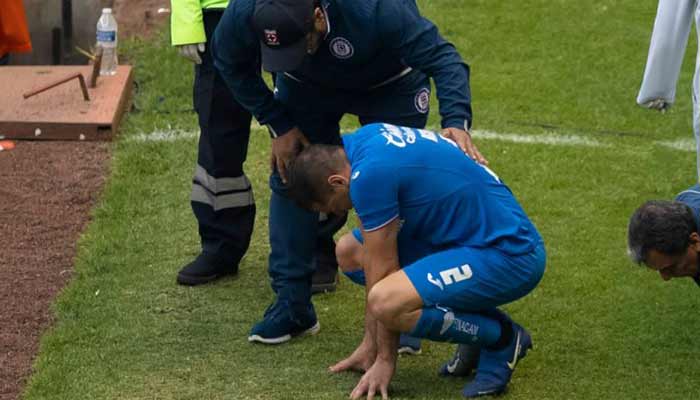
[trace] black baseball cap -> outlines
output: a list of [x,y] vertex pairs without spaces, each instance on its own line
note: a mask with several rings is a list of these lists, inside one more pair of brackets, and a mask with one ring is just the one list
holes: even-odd
[[256,0],[252,21],[253,28],[261,44],[262,63],[265,70],[272,72],[292,71],[298,68],[306,55],[307,47],[306,34],[311,31],[313,22],[313,10],[314,0]]

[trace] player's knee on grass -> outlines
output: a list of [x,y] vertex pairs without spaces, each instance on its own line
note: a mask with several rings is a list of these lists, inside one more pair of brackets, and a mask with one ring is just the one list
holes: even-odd
[[353,235],[352,233],[347,233],[339,239],[336,245],[336,257],[340,268],[342,272],[347,273],[362,270],[361,259],[362,246]]

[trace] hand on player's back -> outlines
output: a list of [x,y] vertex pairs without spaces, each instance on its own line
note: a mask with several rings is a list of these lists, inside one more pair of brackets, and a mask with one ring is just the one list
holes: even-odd
[[446,138],[453,140],[465,154],[477,162],[484,165],[488,165],[488,161],[481,154],[476,146],[472,141],[471,136],[468,131],[456,128],[446,128],[442,130],[441,135]]

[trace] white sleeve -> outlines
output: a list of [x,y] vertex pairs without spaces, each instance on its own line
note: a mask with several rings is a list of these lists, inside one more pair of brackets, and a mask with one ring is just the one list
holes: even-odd
[[637,99],[638,104],[643,105],[653,100],[661,99],[670,104],[674,102],[676,86],[695,11],[696,0],[660,0],[658,6],[657,13],[653,29],[646,66],[642,83]]

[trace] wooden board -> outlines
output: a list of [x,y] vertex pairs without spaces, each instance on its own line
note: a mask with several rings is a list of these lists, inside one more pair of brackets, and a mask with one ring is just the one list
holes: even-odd
[[47,140],[111,140],[117,131],[120,120],[130,101],[132,86],[132,67],[124,65],[119,67],[115,76],[99,76],[96,88],[89,88],[90,101],[84,101],[79,82],[75,79],[27,99],[23,99],[23,94],[51,83],[76,72],[81,72],[88,82],[92,66],[10,66],[0,68],[0,138]]

